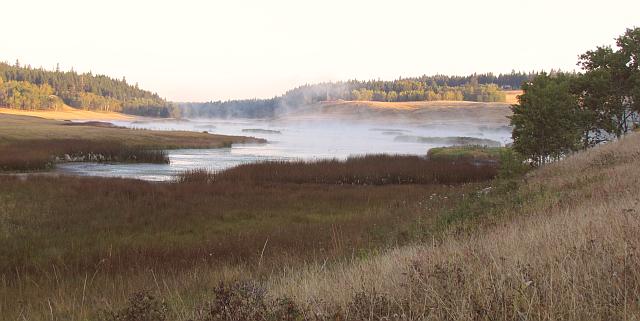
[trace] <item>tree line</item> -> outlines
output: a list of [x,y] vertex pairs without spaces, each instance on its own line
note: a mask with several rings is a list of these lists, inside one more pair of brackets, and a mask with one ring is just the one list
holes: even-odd
[[513,148],[531,160],[534,165],[540,165],[563,157],[575,151],[588,148],[609,140],[619,138],[637,127],[640,123],[640,28],[633,28],[616,38],[615,48],[608,46],[600,46],[581,55],[578,62],[582,72],[570,74],[566,73],[541,74],[522,85],[523,93],[519,98],[519,104],[512,106]]
[[140,89],[137,85],[129,85],[125,78],[121,80],[102,75],[94,75],[90,72],[80,74],[74,71],[60,71],[58,67],[53,71],[27,66],[21,66],[18,60],[13,66],[7,63],[0,63],[0,105],[13,108],[30,109],[54,109],[62,107],[62,103],[80,109],[98,111],[109,111],[156,117],[166,117],[177,116],[179,111],[176,105],[161,98],[155,93]]
[[360,89],[353,89],[350,95],[345,98],[352,100],[365,101],[400,102],[415,101],[435,101],[439,100],[456,101],[499,102],[505,102],[505,93],[495,84],[472,85],[468,84],[462,86],[452,87],[447,86],[443,87],[433,87],[416,89],[397,92],[392,90],[387,92],[382,90]]
[[498,102],[506,100],[502,89],[519,89],[522,83],[532,79],[538,74],[512,71],[508,74],[474,74],[466,76],[450,76],[442,75],[401,78],[389,81],[377,80],[362,81],[354,80],[338,82],[329,82],[303,85],[288,91],[283,95],[269,99],[234,100],[226,101],[213,101],[202,103],[180,103],[181,113],[187,117],[223,117],[267,118],[276,116],[280,112],[323,101],[340,100],[382,101],[391,102],[445,100],[458,101],[462,100],[488,102]]

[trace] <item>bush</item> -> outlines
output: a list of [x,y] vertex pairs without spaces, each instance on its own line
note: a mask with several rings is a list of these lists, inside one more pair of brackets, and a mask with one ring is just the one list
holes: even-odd
[[255,283],[236,283],[229,286],[221,283],[213,290],[214,298],[203,307],[196,310],[195,317],[192,321],[233,321],[256,320],[263,320],[294,321],[303,319],[302,312],[294,302],[287,298],[281,298],[271,301],[266,298],[266,291]]
[[440,147],[432,148],[428,151],[427,156],[430,159],[435,160],[437,159],[444,160],[469,159],[487,161],[496,161],[500,159],[501,154],[505,147],[495,147],[473,146],[451,146],[449,147]]
[[503,179],[509,179],[513,178],[520,177],[526,173],[531,167],[527,165],[525,159],[522,155],[510,148],[503,148],[500,153],[500,165],[498,173],[498,178]]
[[136,292],[129,300],[128,306],[124,307],[122,310],[115,312],[103,311],[99,319],[102,321],[163,321],[167,320],[167,305],[162,301],[160,301],[147,292]]

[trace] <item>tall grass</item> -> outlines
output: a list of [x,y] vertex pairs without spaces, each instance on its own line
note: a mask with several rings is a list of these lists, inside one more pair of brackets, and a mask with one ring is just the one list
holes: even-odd
[[[420,203],[430,195],[449,195],[445,202],[429,205],[432,211],[449,205],[458,198],[457,193],[473,186],[407,185],[369,186],[300,185],[296,184],[260,185],[219,182],[215,184],[160,184],[133,180],[65,177],[30,177],[25,180],[14,177],[0,177],[0,192],[4,199],[3,216],[6,230],[4,246],[0,250],[0,272],[13,273],[17,269],[33,271],[59,264],[72,273],[100,264],[103,271],[121,272],[133,268],[178,269],[198,263],[215,264],[255,263],[262,256],[261,266],[265,268],[283,263],[332,258],[380,245],[392,245],[410,240],[411,224],[416,218],[429,219]],[[266,253],[260,255],[267,241]]]
[[184,173],[176,179],[181,182],[210,182],[275,183],[317,184],[355,185],[419,184],[455,184],[484,181],[488,180],[496,176],[498,171],[498,163],[477,164],[463,159],[454,161],[446,160],[432,160],[418,156],[388,155],[369,155],[357,157],[351,157],[344,161],[337,160],[305,161],[271,161],[241,165],[221,172],[211,173],[201,170],[197,170]]
[[[184,294],[186,312],[220,280],[267,279],[285,270],[314,262],[328,266],[346,260],[369,257],[386,248],[411,243],[425,236],[415,229],[415,222],[427,225],[466,195],[485,186],[485,182],[461,184],[415,184],[424,172],[418,165],[400,171],[389,156],[368,158],[362,162],[366,169],[352,169],[362,177],[379,177],[345,184],[335,180],[340,174],[327,181],[315,180],[321,176],[355,162],[319,162],[329,167],[305,163],[257,164],[256,168],[282,169],[286,175],[236,179],[234,175],[201,173],[179,183],[155,183],[133,180],[84,177],[0,176],[0,263],[0,315],[26,315],[32,319],[49,319],[53,316],[73,315],[79,319],[93,318],[99,309],[110,309],[124,302],[130,293],[138,290],[168,286]],[[402,180],[389,180],[383,185],[375,185],[385,168],[403,173]],[[469,167],[470,181],[479,180],[481,170],[495,175],[495,168]],[[406,164],[426,164],[420,159],[397,157],[398,162]],[[451,180],[437,179],[446,182],[463,181],[457,173]],[[207,181],[210,175],[224,178]],[[290,173],[306,174],[300,179]],[[91,301],[91,306],[76,304]],[[381,159],[381,165],[371,164]]]

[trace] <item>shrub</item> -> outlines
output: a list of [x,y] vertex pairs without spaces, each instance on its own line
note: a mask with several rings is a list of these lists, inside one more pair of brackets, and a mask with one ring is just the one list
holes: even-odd
[[526,173],[531,167],[527,165],[523,156],[514,150],[510,148],[506,148],[500,151],[500,167],[498,173],[498,177],[501,179],[508,179],[518,177],[520,177]]
[[100,321],[163,321],[167,320],[167,307],[165,303],[159,300],[147,292],[136,292],[129,300],[128,305],[121,310],[115,312],[103,311],[100,317]]
[[266,298],[266,291],[261,287],[255,283],[236,283],[229,286],[221,283],[214,289],[214,293],[213,299],[202,307],[196,310],[195,317],[192,321],[233,321],[256,320],[268,320],[289,321],[302,320],[303,318],[301,311],[293,301],[287,298],[281,298],[271,301]]

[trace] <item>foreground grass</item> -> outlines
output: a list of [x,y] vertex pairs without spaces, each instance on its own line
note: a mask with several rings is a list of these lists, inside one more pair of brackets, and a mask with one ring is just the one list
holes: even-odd
[[216,135],[191,132],[137,130],[93,124],[89,123],[85,126],[69,126],[69,123],[32,117],[9,115],[0,114],[0,170],[27,170],[46,169],[51,167],[56,157],[64,159],[65,154],[78,158],[96,160],[89,155],[101,155],[105,160],[114,161],[159,162],[166,161],[166,157],[154,151],[166,149],[193,148],[208,148],[227,147],[234,143],[259,143],[265,140],[248,137]]
[[[307,264],[329,266],[354,259],[364,259],[384,249],[410,243],[423,237],[425,231],[415,229],[416,222],[436,222],[439,215],[465,195],[485,187],[487,179],[497,174],[495,167],[440,163],[433,165],[419,158],[383,156],[356,159],[350,162],[291,163],[291,172],[284,163],[268,163],[243,166],[241,179],[236,169],[212,175],[221,179],[209,180],[209,173],[191,173],[179,183],[152,183],[133,180],[72,177],[0,177],[0,238],[3,242],[0,252],[0,314],[14,319],[47,320],[52,318],[85,320],[95,318],[100,310],[112,310],[124,304],[131,293],[144,289],[170,293],[171,318],[186,319],[193,307],[207,297],[219,281],[266,280]],[[371,178],[395,164],[402,164],[403,180],[388,180],[374,186],[364,179],[345,184],[334,181],[316,181],[309,178],[322,177],[338,168],[355,165],[363,167],[354,172]],[[442,172],[425,182],[425,168]],[[265,177],[257,174],[266,169],[280,169]]]

